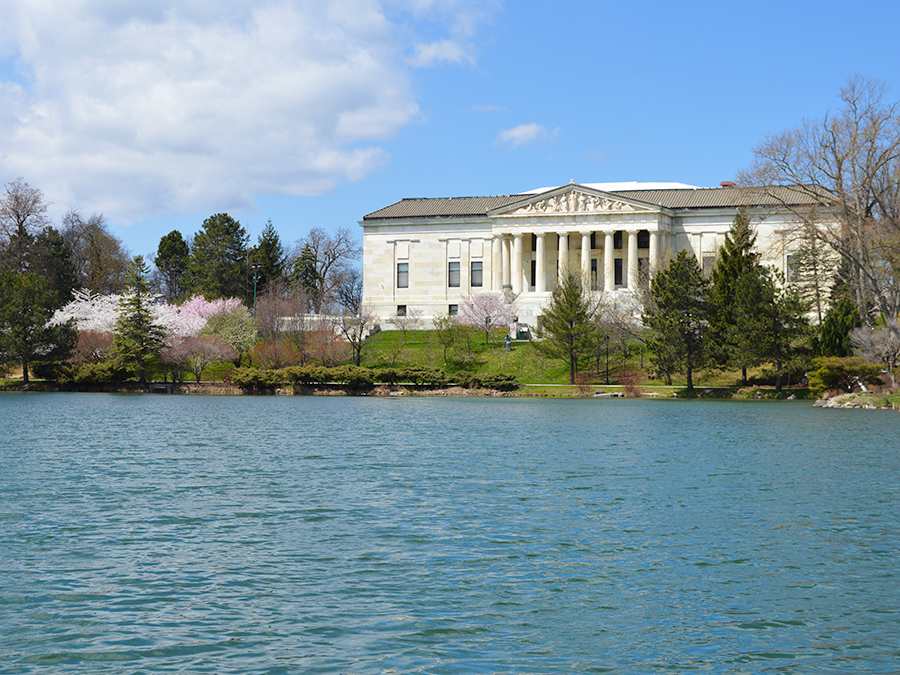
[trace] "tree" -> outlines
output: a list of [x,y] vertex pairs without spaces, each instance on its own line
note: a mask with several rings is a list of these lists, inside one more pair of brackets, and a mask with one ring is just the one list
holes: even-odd
[[156,255],[153,261],[156,268],[155,278],[158,289],[170,304],[180,299],[186,291],[185,277],[187,272],[190,255],[189,247],[179,230],[174,230],[161,238]]
[[[817,240],[833,250],[849,264],[853,297],[861,316],[872,306],[885,317],[897,317],[900,310],[900,179],[900,111],[897,104],[885,102],[885,83],[854,75],[841,91],[842,108],[836,115],[805,122],[799,127],[767,138],[754,150],[755,158],[749,169],[741,173],[740,181],[758,186],[761,192],[796,216],[794,235],[803,240]],[[780,191],[770,186],[789,185],[794,193],[806,198],[807,206],[785,203]]]
[[771,361],[776,371],[775,391],[782,390],[782,367],[800,347],[808,325],[805,315],[808,307],[794,287],[779,287],[766,270],[754,271],[749,269],[739,278],[735,293],[735,329],[744,335],[736,344],[748,354],[745,360],[758,362]]
[[117,237],[110,232],[105,220],[101,214],[95,214],[85,220],[77,210],[71,210],[64,216],[62,235],[71,248],[75,268],[78,287],[86,289],[94,294],[121,293],[125,280],[125,276],[131,262],[129,254]]
[[515,318],[515,300],[510,300],[503,292],[486,292],[472,295],[465,299],[459,308],[458,320],[465,325],[483,331],[485,335],[485,344],[488,345],[491,332],[497,330],[508,331]]
[[194,374],[196,382],[200,384],[203,370],[211,364],[236,358],[236,351],[228,345],[218,336],[211,337],[192,337],[185,340],[178,345],[166,351],[164,360],[171,364],[179,364]]
[[204,337],[209,336],[219,336],[230,346],[234,349],[237,355],[234,360],[235,365],[240,366],[243,355],[249,353],[257,341],[257,332],[255,322],[253,318],[245,307],[240,307],[223,311],[209,318],[200,335]]
[[75,343],[77,332],[72,321],[50,326],[49,322],[57,304],[57,294],[49,288],[48,282],[36,273],[19,274],[9,270],[0,270],[0,352],[1,360],[15,360],[22,364],[24,384],[29,384],[29,367],[37,360],[61,361],[68,358]]
[[271,284],[281,280],[284,275],[286,260],[284,248],[270,218],[258,238],[257,245],[250,251],[250,258],[256,276],[257,289],[265,289]]
[[335,288],[337,300],[345,309],[353,315],[359,315],[363,304],[363,278],[359,269],[355,268],[349,268],[342,276]]
[[323,280],[319,272],[315,254],[309,244],[305,244],[293,268],[292,279],[296,290],[300,291],[307,300],[308,304],[307,311],[317,312],[321,307],[321,288]]
[[597,320],[602,311],[603,303],[601,296],[583,288],[580,276],[570,272],[564,275],[553,291],[548,305],[542,309],[542,332],[544,339],[539,347],[549,356],[562,359],[569,365],[569,384],[575,384],[579,356],[592,346],[592,337],[596,329]]
[[824,319],[819,331],[819,337],[816,351],[819,356],[828,357],[848,357],[852,355],[852,349],[850,335],[853,330],[861,326],[860,316],[855,305],[849,295],[841,295],[831,306],[825,315]]
[[[753,308],[762,299],[751,297],[753,292],[761,291],[761,286],[756,282],[764,273],[754,248],[756,238],[747,215],[743,209],[739,209],[719,253],[717,262],[712,274],[709,298],[710,329],[715,360],[723,367],[740,367],[742,384],[747,385],[747,369],[758,364],[761,359],[757,337],[750,328],[756,325],[752,320]],[[743,297],[738,297],[738,288],[746,277]]]
[[[301,253],[295,262],[292,278],[297,279],[310,295],[314,303],[313,311],[320,314],[323,307],[335,301],[334,290],[352,267],[354,261],[362,256],[362,248],[352,235],[349,229],[342,227],[332,234],[328,234],[323,228],[313,227],[305,238],[298,240],[298,247]],[[296,263],[299,263],[304,251],[307,255],[302,264],[308,267],[311,263],[314,273],[309,269],[296,270]],[[311,293],[313,279],[315,283],[315,293]],[[301,281],[300,274],[305,275]]]
[[126,274],[125,281],[127,293],[120,299],[114,339],[114,353],[123,364],[136,370],[140,384],[146,381],[147,367],[151,359],[162,351],[166,334],[165,329],[156,323],[149,307],[150,289],[148,280],[149,268],[142,256],[138,255],[133,260]]
[[443,362],[446,367],[447,363],[447,355],[448,351],[456,342],[459,338],[461,325],[455,316],[450,315],[449,313],[438,313],[433,317],[434,335],[443,352]]
[[236,220],[229,215],[220,213],[209,217],[204,221],[201,229],[194,237],[188,268],[191,290],[202,295],[208,299],[239,297],[244,298],[246,294],[246,283],[244,266],[249,238],[244,227]]
[[854,354],[870,362],[881,364],[890,378],[892,387],[896,387],[895,371],[900,361],[900,325],[896,319],[888,319],[884,325],[875,328],[863,327],[854,328],[849,335]]
[[651,304],[646,307],[643,316],[644,322],[653,332],[648,344],[653,351],[653,361],[660,374],[676,372],[680,367],[686,374],[688,392],[693,390],[692,372],[706,361],[706,332],[708,328],[708,285],[694,256],[682,250],[669,265],[654,276],[651,282]]
[[347,341],[352,349],[354,365],[361,366],[361,354],[366,340],[374,328],[377,318],[374,312],[362,306],[356,316],[342,315],[339,320],[339,326],[341,333]]
[[0,261],[2,265],[20,274],[28,271],[28,254],[35,235],[51,223],[46,215],[49,205],[45,200],[43,194],[39,189],[30,187],[21,177],[5,185],[5,194],[0,200]]
[[46,226],[34,237],[31,258],[31,269],[45,279],[48,283],[49,288],[57,294],[57,301],[61,307],[72,299],[74,291],[77,286],[77,277],[73,255],[70,247],[59,231],[50,226]]

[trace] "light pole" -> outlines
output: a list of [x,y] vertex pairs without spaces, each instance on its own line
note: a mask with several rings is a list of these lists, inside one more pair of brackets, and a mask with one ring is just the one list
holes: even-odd
[[606,385],[609,385],[609,335],[605,335],[606,349]]
[[258,273],[261,265],[257,263],[253,263],[251,267],[253,271],[254,291],[253,300],[253,314],[254,320],[256,317],[257,293],[257,289]]

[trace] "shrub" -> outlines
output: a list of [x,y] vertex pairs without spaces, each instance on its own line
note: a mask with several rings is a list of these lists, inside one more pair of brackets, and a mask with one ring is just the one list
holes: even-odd
[[348,365],[331,370],[333,381],[345,383],[352,388],[357,389],[370,388],[374,383],[374,374],[370,369],[356,366]]
[[809,388],[816,396],[820,396],[827,391],[838,390],[849,393],[862,384],[883,384],[880,375],[881,369],[879,365],[868,362],[861,358],[855,357],[821,357],[813,360],[814,371],[809,375]]
[[105,361],[97,363],[69,364],[61,367],[58,373],[58,378],[61,383],[86,384],[120,383],[126,380],[132,374],[130,370],[117,361]]

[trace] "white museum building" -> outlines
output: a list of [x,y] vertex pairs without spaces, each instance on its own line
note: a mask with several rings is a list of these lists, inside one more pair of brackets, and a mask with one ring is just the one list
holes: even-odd
[[466,297],[485,291],[507,291],[515,295],[520,332],[539,326],[540,316],[561,273],[578,270],[594,291],[604,291],[608,300],[624,302],[633,299],[637,284],[683,249],[692,252],[708,274],[740,207],[751,217],[763,263],[788,274],[795,244],[787,232],[793,218],[789,207],[812,205],[809,195],[788,187],[763,190],[738,187],[728,181],[716,188],[702,188],[676,183],[627,183],[571,184],[502,196],[405,199],[366,215],[361,222],[364,242],[363,274],[364,304],[379,317],[383,329],[391,327],[387,319],[416,307],[428,326],[435,313],[455,313]]

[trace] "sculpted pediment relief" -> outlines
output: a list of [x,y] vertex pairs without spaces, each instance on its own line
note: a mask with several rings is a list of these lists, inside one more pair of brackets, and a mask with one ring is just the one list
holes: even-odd
[[503,215],[523,215],[546,214],[575,213],[629,212],[643,211],[632,204],[617,200],[613,197],[588,193],[576,190],[571,190],[566,192],[524,205],[514,210],[507,212]]

